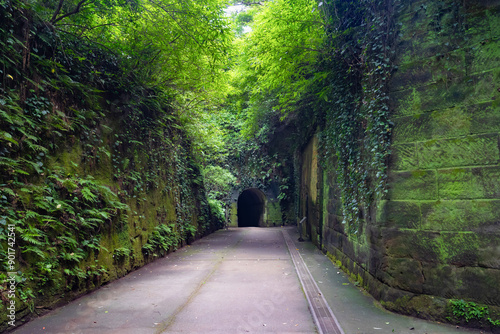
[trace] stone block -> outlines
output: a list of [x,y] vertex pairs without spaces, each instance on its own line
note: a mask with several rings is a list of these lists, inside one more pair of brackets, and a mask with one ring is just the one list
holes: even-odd
[[425,257],[422,256],[422,260],[429,259],[433,259],[433,261],[426,261],[458,266],[473,265],[477,265],[477,256],[475,252],[477,249],[477,243],[478,239],[476,233],[466,232],[447,233],[423,232],[422,233],[420,238],[414,242],[418,244],[416,248],[421,250]]
[[458,267],[471,266],[477,266],[477,254],[479,238],[476,233],[466,232],[461,231],[454,233],[446,233],[432,234],[434,238],[432,239],[431,244],[441,263],[450,264]]
[[438,8],[428,8],[433,6],[437,3],[428,2],[422,5],[417,11],[400,17],[400,23],[402,23],[399,42],[397,46],[397,53],[396,62],[400,64],[410,62],[424,58],[429,58],[439,54],[445,54],[460,48],[464,46],[465,42],[460,26],[452,24],[456,19],[451,11],[444,11],[438,16],[432,13]]
[[480,1],[474,1],[466,2],[466,11],[469,13],[474,13],[480,11],[493,10],[496,8],[500,7],[500,0],[482,0]]
[[[406,116],[431,111],[444,109],[464,105],[468,99],[472,99],[470,96],[477,90],[474,85],[475,81],[479,81],[482,77],[470,78],[467,80],[460,78],[449,81],[445,79],[429,84],[415,87],[402,91],[393,92],[389,94],[391,107],[395,112],[395,116]],[[482,96],[472,98],[475,100],[485,100]]]
[[480,198],[479,194],[472,186],[472,172],[470,168],[454,168],[450,169],[444,169],[438,170],[438,176],[439,198],[442,199],[467,199]]
[[330,197],[330,198],[327,205],[327,210],[329,214],[343,215],[342,214],[342,204],[340,199],[340,195],[334,197]]
[[496,166],[492,167],[473,168],[471,171],[472,177],[472,186],[480,198],[484,198],[495,199],[500,198],[500,167]]
[[341,241],[342,246],[340,249],[345,255],[351,259],[355,259],[356,257],[354,246],[353,242],[346,235],[340,234],[339,233],[338,237]]
[[487,11],[486,10],[486,15],[487,15],[490,28],[490,38],[492,39],[496,39],[500,38],[500,6],[495,6],[497,7],[491,8]]
[[334,247],[340,250],[342,250],[344,241],[345,241],[345,235],[334,230],[331,230],[330,228],[329,232],[330,240],[329,244]]
[[490,20],[488,13],[485,11],[472,11],[465,14],[465,20],[467,27],[464,38],[467,42],[467,45],[473,47],[482,42],[488,39],[491,39],[491,35]]
[[389,101],[391,108],[395,113],[395,117],[406,116],[418,114],[422,114],[422,91],[419,86],[412,88],[400,91],[393,91],[389,93],[390,100]]
[[422,221],[422,229],[434,231],[481,231],[494,229],[500,220],[500,200],[439,200],[441,201],[421,203]]
[[417,229],[421,227],[421,217],[419,203],[412,201],[394,201],[381,201],[377,215],[376,220],[378,224],[389,227],[393,227],[411,229]]
[[467,111],[471,116],[471,133],[475,134],[500,132],[500,109],[499,104],[495,104],[489,101],[482,103],[468,106]]
[[419,261],[433,262],[437,262],[437,256],[427,242],[429,238],[426,233],[416,230],[386,229],[382,231],[382,242],[386,257],[387,256],[397,258],[412,258]]
[[391,287],[415,293],[422,293],[422,286],[425,279],[422,273],[421,263],[412,259],[404,258],[394,258],[390,257],[386,259],[385,278],[385,283],[391,286]]
[[414,170],[416,171],[404,172],[390,172],[389,175],[388,187],[389,191],[389,198],[392,200],[434,200],[438,199],[438,193],[436,171],[432,170]]
[[386,256],[398,258],[410,258],[419,261],[430,263],[452,265],[460,267],[465,266],[473,266],[478,264],[478,260],[479,238],[477,234],[472,232],[442,232],[428,231],[406,230],[385,230],[382,234],[382,241],[385,248],[385,252]]
[[431,69],[428,65],[429,60],[419,60],[409,63],[404,63],[400,65],[398,69],[393,75],[390,82],[390,90],[395,91],[404,89],[408,89],[412,87],[421,85],[429,83],[433,81],[433,77]]
[[500,305],[500,289],[498,288],[500,280],[500,270],[477,267],[466,267],[457,269],[457,293],[461,298],[474,300],[475,302],[490,305]]
[[500,104],[500,91],[498,90],[500,87],[500,67],[495,67],[491,63],[491,69],[487,71],[474,74],[472,74],[466,78],[463,83],[474,89],[464,98],[464,104],[471,105],[486,102],[492,102],[497,108]]
[[394,142],[401,143],[454,137],[466,135],[470,134],[471,130],[472,116],[468,109],[460,107],[454,107],[421,114],[417,114],[410,116],[396,118],[394,121],[395,125],[393,132],[393,136]]
[[475,74],[484,72],[489,71],[493,68],[500,67],[500,40],[487,40],[482,42],[471,48],[468,53],[469,66],[468,71],[469,74]]
[[417,157],[416,144],[396,144],[392,145],[391,165],[394,170],[412,170],[418,168],[418,161]]
[[429,113],[425,113],[421,114],[417,114],[410,116],[394,118],[395,125],[393,131],[393,142],[399,144],[403,143],[407,143],[427,140],[432,138],[432,125],[431,118]]
[[449,82],[456,79],[460,79],[466,76],[466,55],[465,50],[459,49],[454,51],[442,54],[437,55],[428,60],[426,64],[430,69],[432,73],[432,81],[437,82],[444,81]]
[[418,114],[425,112],[445,109],[460,106],[465,106],[477,104],[485,102],[491,102],[497,107],[500,103],[500,92],[498,91],[500,79],[500,68],[496,67],[486,72],[477,73],[469,76],[449,80],[445,79],[426,85],[411,88],[406,90],[391,92],[389,102],[397,117]]
[[478,248],[477,250],[478,264],[480,267],[489,268],[500,270],[500,223],[496,225],[496,231],[488,233],[480,233],[478,236]]
[[432,168],[458,167],[478,165],[490,165],[499,163],[500,154],[498,144],[498,134],[488,135],[468,136],[464,138],[437,140],[433,140],[421,143],[417,143],[417,147],[419,167],[423,169]]
[[472,116],[468,113],[466,108],[458,107],[454,107],[452,108],[448,108],[441,110],[434,111],[430,114],[430,118],[431,136],[433,139],[451,137],[457,137],[470,134]]
[[444,297],[449,299],[456,298],[458,295],[456,288],[457,283],[456,274],[456,267],[451,265],[445,264],[422,262],[422,272],[425,279],[422,292],[425,294]]

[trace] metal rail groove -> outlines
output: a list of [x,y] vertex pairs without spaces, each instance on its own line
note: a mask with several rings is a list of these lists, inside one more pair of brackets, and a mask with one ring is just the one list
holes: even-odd
[[306,265],[302,257],[296,248],[295,245],[287,231],[283,228],[282,232],[300,281],[304,290],[312,314],[320,334],[344,334],[344,333],[339,323],[321,292]]

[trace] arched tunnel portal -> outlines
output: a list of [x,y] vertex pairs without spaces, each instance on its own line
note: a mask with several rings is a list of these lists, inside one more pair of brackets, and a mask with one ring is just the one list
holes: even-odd
[[266,197],[264,193],[258,189],[254,188],[250,188],[245,190],[239,195],[237,205],[238,227],[262,226],[264,220],[265,208]]

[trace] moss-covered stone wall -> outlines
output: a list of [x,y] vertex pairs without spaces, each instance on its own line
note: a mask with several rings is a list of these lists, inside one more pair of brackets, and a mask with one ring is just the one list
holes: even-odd
[[[31,215],[43,214],[54,227],[49,229],[46,223],[32,234],[34,247],[27,243],[26,235],[19,234],[15,248],[18,259],[16,270],[21,283],[16,287],[19,293],[16,297],[16,324],[20,323],[97,288],[130,272],[218,228],[218,223],[211,218],[201,180],[201,174],[188,151],[189,143],[180,130],[174,130],[159,146],[145,137],[135,143],[125,141],[127,126],[119,121],[120,115],[108,113],[89,132],[99,143],[94,147],[88,146],[87,137],[77,133],[69,133],[64,141],[58,143],[58,149],[50,151],[42,161],[43,169],[23,177],[21,186],[16,187],[14,182],[7,181],[2,188],[3,194],[17,210],[18,214],[25,220]],[[114,195],[120,204],[119,209],[103,207],[105,201],[95,189],[102,189]],[[11,327],[7,324],[7,312],[1,312],[0,331]],[[70,203],[87,203],[83,210],[75,212]],[[63,114],[70,113],[65,108],[56,107],[54,102],[52,112]],[[21,227],[21,222],[10,218],[9,222]],[[88,200],[83,196],[86,190],[92,191]],[[95,159],[96,152],[108,152]],[[3,303],[0,308],[4,310],[7,304]],[[25,214],[22,208],[29,208]]]
[[[17,3],[5,4],[11,12],[0,11],[0,34],[18,42],[19,48],[4,48],[1,60],[13,57],[8,66],[4,61],[3,80],[0,85],[0,331],[12,330],[22,322],[95,289],[222,226],[210,211],[196,154],[176,111],[169,105],[171,97],[141,81],[126,77],[128,71],[121,71],[115,55],[97,45],[79,40],[77,44],[60,36],[49,39],[46,24],[28,19],[34,16],[24,5]],[[26,58],[16,57],[22,49]],[[26,27],[32,25],[32,30],[24,33]],[[9,288],[15,280],[15,291]]]
[[319,177],[318,152],[318,139],[315,134],[303,149],[300,158],[299,158],[302,164],[301,169],[301,173],[298,215],[297,219],[301,221],[305,216],[306,220],[298,227],[301,229],[300,233],[304,239],[309,239],[317,242],[322,234],[322,222],[319,218],[319,214],[321,210],[318,187],[319,187],[318,179]]
[[[303,150],[300,212],[307,213],[308,224],[304,232],[389,309],[421,317],[485,327],[493,326],[500,309],[500,43],[500,1],[402,1],[395,12],[396,26],[399,30],[395,61],[397,69],[390,82],[390,101],[394,125],[386,195],[360,217],[361,225],[357,235],[349,235],[345,231],[335,168],[328,168],[336,161],[324,161],[320,164],[313,160],[311,144]],[[466,321],[455,312],[453,301],[462,299],[483,305],[489,310],[490,317]],[[318,181],[319,200],[313,202],[312,191]],[[313,178],[310,171],[319,167],[321,178]],[[319,228],[321,238],[317,238],[314,231]],[[314,214],[317,207],[321,210],[321,214]]]

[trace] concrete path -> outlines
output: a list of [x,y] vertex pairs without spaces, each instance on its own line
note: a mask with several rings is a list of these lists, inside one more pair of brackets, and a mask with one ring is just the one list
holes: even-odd
[[[254,333],[258,332],[275,333],[318,333],[317,329],[284,237],[283,228],[238,228],[219,231],[152,263],[69,304],[22,326],[14,334],[30,333],[115,333],[119,334],[182,333]],[[365,295],[350,283],[344,275],[322,254],[308,242],[298,243],[294,228],[285,228],[300,255],[305,262],[315,281],[346,334],[371,333],[480,333],[392,314],[376,306],[372,298]]]

